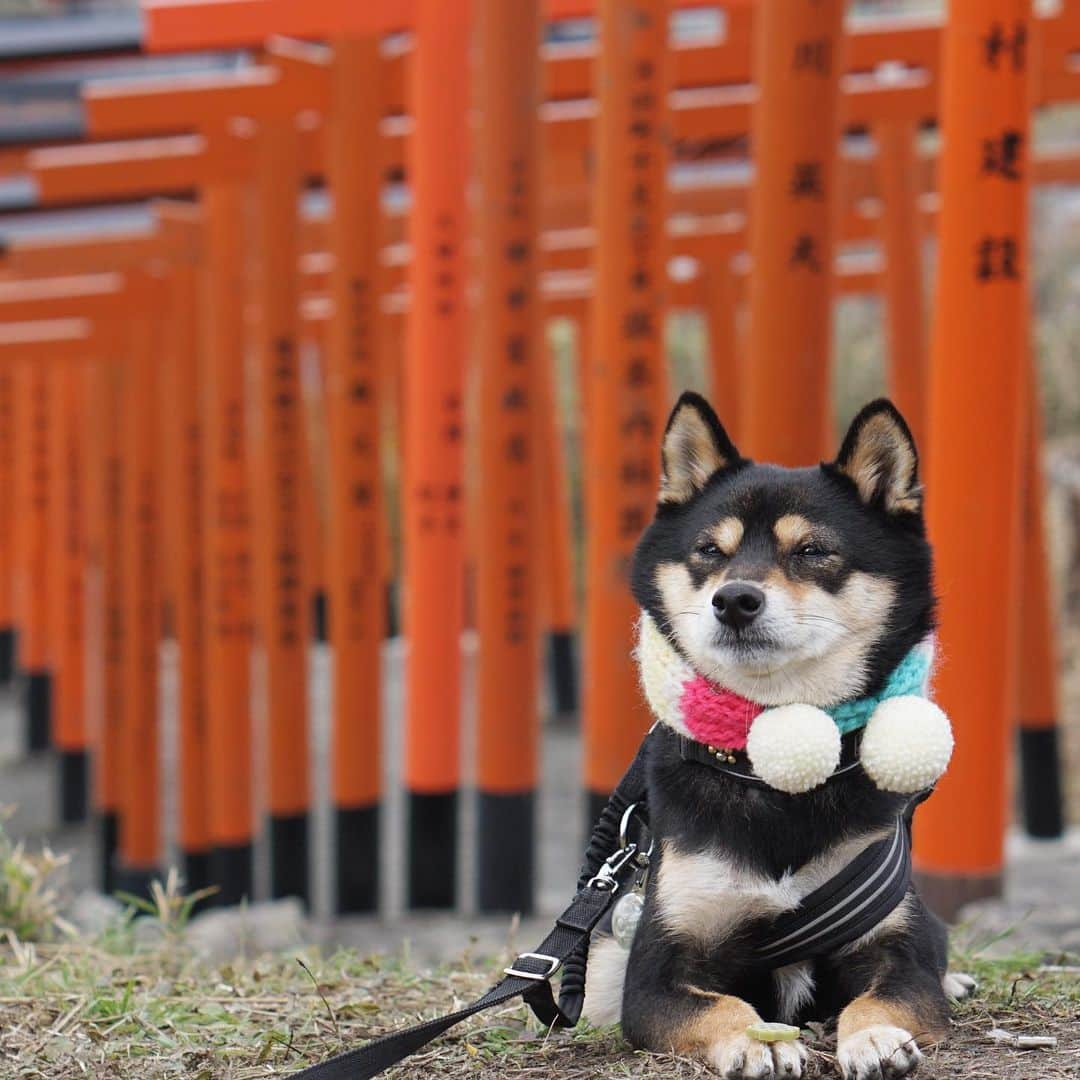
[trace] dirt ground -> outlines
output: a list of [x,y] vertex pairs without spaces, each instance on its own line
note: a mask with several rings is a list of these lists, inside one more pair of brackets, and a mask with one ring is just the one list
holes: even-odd
[[[128,931],[118,930],[91,945],[75,944],[0,952],[0,1077],[40,1080],[183,1077],[193,1080],[249,1080],[284,1075],[396,1027],[457,1008],[483,991],[506,960],[462,957],[458,963],[430,974],[415,970],[406,959],[366,958],[345,950],[324,958],[310,950],[228,965],[205,965],[189,958],[180,933],[168,931],[155,946],[133,946]],[[1080,968],[1048,968],[1037,955],[990,960],[966,954],[955,960],[981,980],[976,997],[956,1008],[952,1034],[942,1046],[928,1049],[919,1075],[924,1078],[985,1078],[989,1080],[1055,1080],[1080,1074]],[[512,1005],[475,1017],[389,1075],[447,1080],[466,1078],[532,1077],[571,1080],[662,1075],[678,1078],[714,1076],[700,1062],[633,1052],[614,1030],[545,1031],[520,1006]],[[810,1051],[809,1078],[837,1077],[834,1037],[816,1025],[803,1033]],[[989,1033],[997,1028],[1014,1035],[1052,1036],[1058,1043],[1049,1049],[1017,1050],[996,1043]]]

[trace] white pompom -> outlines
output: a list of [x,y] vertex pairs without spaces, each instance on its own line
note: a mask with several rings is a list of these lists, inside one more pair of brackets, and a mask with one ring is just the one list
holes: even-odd
[[791,794],[806,792],[822,784],[835,770],[839,762],[841,750],[841,736],[835,723],[827,713],[816,707],[805,704],[791,704],[765,710],[753,721],[748,736],[746,750],[755,773],[769,786]]
[[948,717],[935,703],[917,696],[900,696],[887,699],[877,706],[866,726],[861,743],[860,756],[863,768],[879,789],[886,791],[907,794],[927,788],[943,774],[950,760],[954,742]]

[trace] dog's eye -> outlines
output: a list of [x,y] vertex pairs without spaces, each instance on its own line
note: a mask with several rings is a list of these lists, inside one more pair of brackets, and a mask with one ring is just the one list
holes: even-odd
[[795,553],[798,557],[810,559],[816,559],[827,558],[831,553],[816,543],[807,543],[799,547]]
[[720,557],[724,554],[716,543],[707,542],[701,545],[697,549],[697,553],[706,558],[716,558]]

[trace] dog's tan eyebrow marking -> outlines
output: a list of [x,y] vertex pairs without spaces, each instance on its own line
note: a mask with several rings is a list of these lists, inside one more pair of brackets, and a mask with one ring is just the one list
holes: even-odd
[[738,517],[730,516],[723,519],[710,529],[709,534],[713,541],[724,555],[730,557],[736,552],[742,540],[744,532],[743,522]]
[[786,514],[777,519],[773,527],[773,531],[781,551],[789,551],[810,538],[813,532],[813,527],[810,521],[798,514]]

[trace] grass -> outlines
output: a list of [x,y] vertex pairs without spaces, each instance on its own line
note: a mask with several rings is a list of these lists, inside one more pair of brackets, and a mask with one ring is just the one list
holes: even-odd
[[61,894],[59,884],[61,873],[68,863],[68,856],[55,854],[47,847],[35,852],[10,837],[3,826],[11,810],[0,807],[0,932],[6,931],[20,940],[35,940],[49,937],[65,928],[60,912]]
[[[432,972],[416,971],[405,958],[366,958],[345,950],[324,956],[314,950],[218,966],[197,959],[186,947],[175,903],[165,902],[163,915],[130,908],[124,918],[93,942],[75,939],[33,944],[9,934],[0,954],[0,1077],[66,1079],[183,1077],[187,1080],[218,1080],[280,1076],[396,1027],[455,1008],[484,990],[501,964],[464,958],[459,965]],[[1050,970],[1037,955],[988,960],[971,944],[956,960],[981,980],[978,996],[957,1008],[952,1039],[929,1054],[920,1075],[925,1077],[1052,1078],[1080,1075],[1080,984],[1076,970]],[[468,1077],[610,1078],[644,1076],[698,1077],[711,1074],[695,1062],[631,1052],[615,1031],[586,1029],[551,1033],[539,1028],[522,1006],[510,1005],[465,1023],[393,1074],[445,1080]],[[835,1076],[834,1045],[826,1031],[808,1031],[812,1077]],[[996,1044],[988,1036],[993,1027],[1019,1034],[1057,1035],[1056,1049],[1019,1051]],[[142,919],[157,930],[148,938]]]

